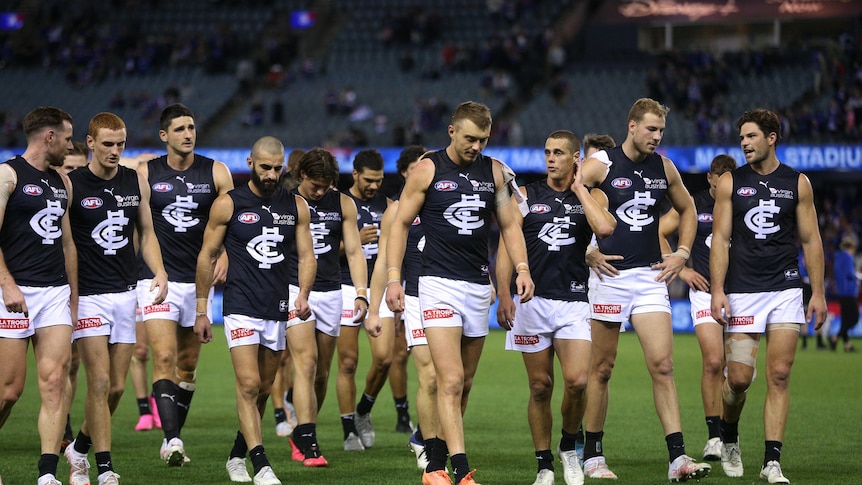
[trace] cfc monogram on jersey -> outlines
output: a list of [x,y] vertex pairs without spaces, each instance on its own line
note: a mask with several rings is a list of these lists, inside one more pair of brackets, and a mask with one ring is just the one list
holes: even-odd
[[796,208],[798,197],[799,172],[780,163],[777,169],[766,175],[757,174],[748,164],[733,171],[733,190],[731,194],[733,224],[729,252],[730,263],[728,270],[725,289],[727,293],[742,293],[772,291],[801,287],[795,241],[796,225]]
[[616,147],[607,151],[609,162],[609,170],[600,187],[608,196],[609,210],[617,220],[617,226],[612,236],[597,241],[602,253],[624,255],[624,260],[610,262],[618,269],[628,269],[648,266],[662,259],[658,239],[659,201],[665,198],[668,186],[662,157],[655,153],[648,155],[641,162],[634,162],[626,156],[621,147]]
[[481,156],[468,165],[459,165],[452,161],[443,149],[427,155],[435,163],[435,174],[425,195],[425,201],[419,215],[425,230],[426,244],[423,254],[423,275],[435,276],[484,284],[488,283],[488,249],[489,219],[495,207],[494,195],[495,187],[492,167],[494,162],[489,157]]
[[[317,260],[317,272],[312,291],[333,291],[341,288],[341,269],[339,261],[339,248],[342,237],[342,225],[341,192],[330,190],[318,200],[306,199],[309,207],[310,222],[309,227],[312,239],[314,256]],[[298,263],[298,257],[294,250],[289,254],[292,270],[289,281],[294,286],[298,285],[298,276],[296,270]],[[290,193],[302,196],[296,187]]]

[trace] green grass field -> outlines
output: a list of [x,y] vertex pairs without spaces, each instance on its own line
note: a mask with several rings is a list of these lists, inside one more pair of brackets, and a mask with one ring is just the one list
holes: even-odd
[[[785,474],[796,484],[862,484],[862,468],[853,453],[859,446],[862,382],[857,371],[861,363],[859,354],[799,351],[792,378],[792,399],[782,461]],[[223,334],[218,328],[214,342],[204,347],[198,374],[198,388],[183,436],[191,462],[182,468],[169,468],[158,459],[161,431],[132,432],[138,416],[130,384],[114,418],[113,459],[122,484],[192,484],[229,483],[224,464],[237,428],[233,374]],[[516,353],[503,351],[504,332],[494,331],[488,338],[465,419],[468,454],[481,484],[531,484],[535,477],[535,461],[526,416],[527,385],[521,357]],[[275,436],[271,407],[264,417],[264,444],[277,474],[284,484],[393,484],[420,483],[421,475],[406,445],[407,435],[394,433],[395,411],[388,386],[381,392],[373,413],[377,436],[376,446],[363,452],[344,452],[333,378],[331,388],[319,419],[318,430],[322,450],[331,465],[325,469],[307,469],[290,460],[287,440]],[[604,444],[609,464],[620,478],[620,484],[666,484],[667,456],[662,432],[653,407],[651,389],[636,336],[629,333],[621,335],[619,356],[611,389],[610,406]],[[39,405],[31,354],[26,391],[0,434],[0,474],[5,485],[34,484],[40,447],[35,423]],[[699,459],[706,435],[699,390],[700,354],[694,335],[678,335],[675,339],[676,378],[689,454]],[[757,484],[763,450],[762,408],[765,386],[763,378],[755,379],[739,429],[746,472],[742,479],[725,478],[718,463],[705,483]],[[83,416],[84,378],[82,369],[81,384],[72,410],[73,426],[76,430]],[[367,342],[362,342],[359,387],[361,393],[367,364]],[[65,484],[68,480],[68,463],[61,457],[58,476]],[[410,400],[415,394],[415,373],[411,364]],[[554,448],[559,435],[559,418],[555,419]],[[564,484],[558,461],[557,484]],[[555,396],[554,410],[559,410],[559,391]],[[763,351],[759,363],[762,375]]]

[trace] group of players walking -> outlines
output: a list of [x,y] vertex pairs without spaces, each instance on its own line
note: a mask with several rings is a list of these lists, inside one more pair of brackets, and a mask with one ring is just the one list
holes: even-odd
[[[353,187],[335,191],[339,171],[334,155],[319,147],[304,153],[289,170],[297,185],[284,189],[285,148],[276,137],[257,139],[248,158],[249,182],[236,188],[226,165],[195,153],[195,117],[185,105],[170,105],[161,113],[159,134],[168,153],[132,169],[119,165],[127,135],[121,118],[102,112],[90,121],[87,142],[93,159],[67,176],[57,171],[71,147],[72,118],[58,108],[37,108],[24,118],[27,151],[0,167],[0,351],[8,364],[0,367],[0,427],[23,391],[28,342],[33,341],[41,396],[39,485],[56,485],[60,445],[68,410],[70,342],[75,342],[88,376],[86,416],[74,441],[65,448],[73,485],[90,485],[88,452],[93,449],[99,485],[119,484],[111,457],[111,417],[122,395],[135,341],[135,306],[139,306],[153,352],[153,393],[164,436],[159,456],[171,467],[189,460],[180,434],[194,393],[200,345],[212,341],[212,286],[223,283],[224,329],[235,373],[239,429],[225,466],[231,481],[280,485],[263,446],[261,419],[279,367],[291,375],[290,428],[291,458],[308,467],[327,466],[316,433],[317,414],[326,396],[331,360],[338,355],[337,393],[346,450],[363,450],[375,444],[371,410],[398,353],[400,329],[418,371],[417,426],[409,438],[425,485],[478,483],[467,457],[462,419],[485,340],[494,292],[488,258],[493,216],[501,233],[496,264],[497,321],[508,331],[506,349],[522,352],[530,387],[528,415],[538,465],[535,485],[554,484],[551,401],[555,354],[560,361],[564,382],[561,435],[557,449],[565,484],[582,484],[585,478],[614,479],[602,444],[608,394],[622,323],[629,320],[641,343],[668,452],[668,479],[675,482],[706,477],[712,468],[687,456],[673,371],[671,314],[666,285],[678,276],[691,287],[692,315],[703,355],[702,395],[709,436],[702,458],[719,461],[727,477],[743,477],[738,422],[754,373],[761,333],[767,332],[764,460],[759,477],[770,483],[788,483],[779,462],[789,403],[788,383],[800,325],[814,317],[818,328],[824,321],[823,253],[809,180],[775,158],[781,130],[777,115],[765,110],[746,111],[737,122],[746,165],[721,155],[712,162],[708,191],[690,196],[673,162],[655,151],[663,136],[668,109],[644,97],[628,112],[626,140],[618,147],[609,136],[586,135],[582,160],[580,137],[567,130],[554,131],[545,141],[546,178],[519,188],[510,167],[482,154],[491,134],[491,113],[482,103],[464,102],[455,109],[448,130],[451,144],[436,152],[408,146],[397,163],[405,187],[392,201],[379,193],[384,161],[376,150],[361,150],[354,159]],[[371,337],[372,365],[358,403],[355,382],[359,327]],[[795,236],[799,237],[812,287],[807,316],[803,306]],[[408,422],[405,385],[403,395],[395,395],[400,421]],[[281,366],[288,349],[291,366]],[[673,207],[662,215],[662,200]]]

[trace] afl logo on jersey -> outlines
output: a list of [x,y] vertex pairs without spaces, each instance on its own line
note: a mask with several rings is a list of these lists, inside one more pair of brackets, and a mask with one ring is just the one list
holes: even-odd
[[756,195],[757,191],[757,189],[750,187],[742,187],[737,190],[737,194],[740,196],[744,197],[748,197]]
[[86,197],[81,202],[82,207],[88,209],[95,209],[100,207],[104,204],[101,198],[95,197]]
[[627,178],[621,177],[615,179],[611,182],[611,186],[618,189],[624,189],[628,188],[632,186],[632,181]]
[[171,183],[165,182],[161,182],[154,184],[152,187],[154,191],[163,193],[165,192],[169,192],[173,190],[173,186]]
[[700,213],[702,214],[698,214],[698,222],[706,223],[710,223],[713,222],[713,215],[710,213]]
[[260,220],[260,216],[253,212],[243,212],[237,216],[237,220],[241,223],[246,224],[254,224]]
[[458,187],[458,183],[453,181],[445,180],[440,180],[435,185],[435,190],[442,192],[446,192],[456,190]]
[[40,186],[33,184],[26,184],[22,189],[23,193],[29,195],[34,196],[38,196],[42,194],[44,190]]
[[547,213],[551,211],[551,207],[549,205],[545,204],[533,204],[530,208],[530,212],[540,214]]
[[417,215],[412,223],[413,226],[416,226],[421,224],[421,221],[420,216]]

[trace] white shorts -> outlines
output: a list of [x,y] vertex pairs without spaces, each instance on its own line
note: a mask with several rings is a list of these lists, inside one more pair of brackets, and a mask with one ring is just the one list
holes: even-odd
[[[301,322],[315,321],[316,330],[333,337],[338,337],[340,334],[340,327],[341,319],[340,314],[342,306],[341,290],[323,291],[311,291],[309,295],[308,301],[312,314],[310,318],[306,320],[301,320],[295,316],[295,296],[291,299],[289,307],[289,318],[287,326],[291,326]],[[298,286],[290,285],[289,290],[290,294],[294,295],[298,294],[299,290]]]
[[363,322],[353,322],[355,315],[354,316],[355,301],[357,294],[354,286],[346,285],[342,285],[341,288],[342,298],[341,325],[350,326],[361,326]]
[[419,297],[404,294],[404,311],[402,315],[404,319],[405,329],[405,336],[408,349],[417,346],[422,346],[427,345],[427,341],[422,323],[420,308]]
[[513,326],[506,336],[506,349],[529,353],[538,352],[552,346],[555,339],[585,340],[591,342],[590,305],[586,302],[571,302],[535,297],[525,304],[521,304],[515,296],[516,313]]
[[468,337],[483,337],[487,335],[489,330],[488,322],[492,291],[490,283],[482,284],[431,276],[419,276],[419,299],[423,328],[436,327],[462,327],[462,335]]
[[592,272],[589,281],[589,298],[591,306],[592,318],[600,321],[620,323],[629,320],[631,315],[644,313],[657,312],[672,313],[666,283],[653,281],[659,272],[648,268],[633,268],[625,270],[621,270],[619,275],[615,277],[604,276],[602,282]]
[[[386,302],[386,290],[384,290],[384,293],[381,299],[382,300],[379,307],[378,314],[380,319],[390,318],[394,318],[394,314],[389,308]],[[402,318],[404,317],[399,317]]]
[[109,336],[108,343],[134,344],[136,340],[136,334],[135,309],[137,302],[135,290],[130,290],[125,292],[80,296],[78,306],[78,318],[72,335],[73,341],[86,337],[103,336]]
[[285,336],[286,326],[286,321],[268,320],[235,314],[224,315],[224,329],[229,349],[240,346],[253,345],[260,345],[275,351],[284,351],[286,344]]
[[718,323],[711,317],[711,293],[699,291],[693,288],[690,288],[689,295],[691,310],[691,316],[694,326],[704,323]]
[[[194,322],[196,318],[196,292],[194,283],[182,283],[169,281],[168,288],[168,293],[165,299],[161,304],[153,305],[152,303],[158,291],[149,291],[152,279],[138,280],[136,289],[138,303],[142,310],[143,322],[155,319],[175,321],[181,326],[189,328],[194,327]],[[214,291],[212,286],[208,293],[207,314],[212,322],[212,303]]]
[[801,324],[805,323],[805,318],[802,300],[802,288],[792,288],[778,291],[754,293],[736,293],[727,295],[730,307],[731,318],[729,323],[725,328],[725,332],[732,333],[763,333],[769,324],[788,323]]
[[[0,304],[0,337],[5,338],[24,339],[35,335],[35,329],[58,325],[65,325],[72,326],[70,304],[70,288],[68,285],[44,287],[19,286],[26,303],[29,317],[24,317],[23,313],[7,312],[5,305]],[[2,291],[0,291],[0,302],[2,302]]]

